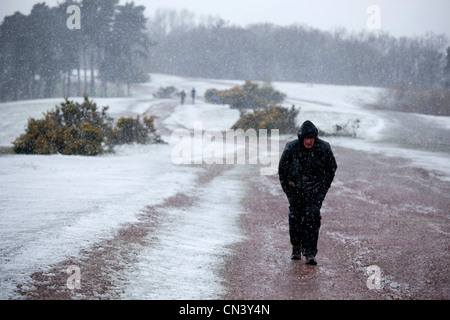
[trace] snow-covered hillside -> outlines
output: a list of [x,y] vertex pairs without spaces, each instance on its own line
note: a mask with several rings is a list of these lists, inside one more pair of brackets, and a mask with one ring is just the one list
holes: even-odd
[[[93,157],[53,155],[0,155],[0,299],[17,298],[14,292],[17,284],[25,282],[31,273],[75,255],[82,249],[111,234],[112,230],[125,223],[133,223],[146,206],[161,204],[176,193],[190,191],[201,170],[196,166],[176,165],[171,160],[171,153],[176,142],[167,133],[161,137],[169,144],[157,145],[127,145],[116,148],[116,153]],[[130,274],[131,280],[123,296],[127,298],[199,299],[216,298],[221,286],[213,270],[215,262],[207,260],[205,252],[222,248],[242,237],[233,222],[241,212],[239,206],[241,185],[239,179],[246,166],[235,166],[234,170],[216,179],[213,192],[198,190],[202,205],[190,207],[187,212],[170,212],[182,215],[175,225],[154,235],[160,240],[160,247],[142,251],[141,261]],[[381,89],[374,88],[274,82],[274,88],[288,95],[284,105],[302,109],[297,120],[299,125],[305,120],[311,120],[323,131],[333,133],[336,125],[359,124],[353,128],[356,138],[344,137],[329,137],[325,138],[334,145],[407,158],[411,164],[434,170],[441,179],[450,179],[450,152],[434,152],[403,147],[390,138],[391,128],[401,120],[392,118],[391,113],[364,109],[362,104],[375,102]],[[156,106],[162,103],[175,106],[172,113],[161,121],[169,133],[180,128],[193,130],[195,121],[202,121],[204,129],[227,130],[239,117],[239,112],[226,106],[206,104],[201,97],[207,88],[223,89],[242,84],[242,81],[196,79],[153,74],[151,82],[136,87],[131,98],[92,98],[99,106],[110,105],[109,113],[113,116],[157,113]],[[46,111],[61,103],[61,98],[0,103],[0,146],[11,146],[11,142],[23,132],[29,117],[39,118]],[[199,97],[193,106],[188,95],[185,105],[181,105],[175,100],[158,100],[152,96],[158,87],[173,86],[188,92],[195,87]],[[450,140],[450,117],[411,115],[416,120],[437,130],[443,139]],[[214,226],[207,234],[196,232],[197,228],[209,228],[204,224],[215,223],[203,218],[212,212],[223,221]],[[183,260],[182,270],[170,265],[180,253],[192,258]],[[206,288],[200,292],[192,292],[192,285],[201,283]],[[176,234],[189,234],[185,240],[177,238]],[[206,264],[205,269],[199,272],[199,261]],[[150,264],[158,270],[151,272],[145,267]],[[214,207],[208,206],[208,201],[214,202]],[[182,281],[183,285],[173,288]],[[72,100],[82,101],[81,97]],[[171,251],[167,248],[179,248]]]

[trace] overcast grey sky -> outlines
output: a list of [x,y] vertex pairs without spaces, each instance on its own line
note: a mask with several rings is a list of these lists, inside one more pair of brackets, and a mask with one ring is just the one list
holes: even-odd
[[[412,36],[421,35],[429,31],[440,34],[445,33],[450,39],[450,0],[134,0],[134,4],[146,6],[146,16],[152,16],[156,9],[161,8],[186,9],[200,16],[219,16],[231,24],[244,26],[251,23],[260,22],[269,22],[280,25],[288,25],[294,23],[298,23],[324,30],[332,30],[343,27],[350,31],[359,31],[367,28],[367,21],[372,14],[366,12],[369,6],[376,5],[380,10],[380,26],[382,30],[387,32],[394,36]],[[2,22],[5,15],[12,15],[16,10],[28,15],[34,3],[45,2],[52,7],[62,0],[0,0],[0,18]],[[132,0],[121,0],[121,4]]]

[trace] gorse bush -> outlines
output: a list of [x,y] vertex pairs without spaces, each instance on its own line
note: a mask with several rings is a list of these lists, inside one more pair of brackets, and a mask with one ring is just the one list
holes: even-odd
[[95,155],[104,151],[103,148],[108,142],[106,138],[110,136],[112,119],[106,113],[108,107],[103,107],[100,112],[96,104],[88,100],[86,95],[82,104],[76,103],[67,99],[54,109],[44,114],[44,118],[37,120],[30,117],[25,133],[21,135],[13,142],[15,153],[38,154],[52,154],[57,153],[66,154]]
[[20,135],[13,143],[13,152],[27,154],[53,154],[58,153],[68,155],[95,155],[109,151],[117,144],[136,142],[141,143],[158,143],[162,142],[154,127],[154,117],[145,117],[142,124],[139,119],[121,117],[114,127],[113,120],[107,113],[108,107],[106,106],[99,110],[95,102],[89,101],[86,95],[82,104],[76,103],[67,99],[54,109],[45,113],[43,119],[29,119],[25,133]]
[[164,99],[169,98],[175,98],[179,94],[178,89],[172,86],[167,86],[169,87],[160,87],[157,92],[156,92],[152,95],[156,98]]
[[286,96],[282,93],[272,88],[271,84],[267,84],[260,88],[257,84],[247,80],[243,86],[236,86],[228,90],[209,89],[204,93],[205,101],[218,104],[229,104],[231,108],[242,110],[245,109],[260,109],[283,102]]
[[156,116],[144,117],[142,122],[139,116],[136,116],[136,118],[130,117],[123,117],[119,118],[114,129],[113,128],[111,139],[113,144],[138,143],[144,144],[149,143],[162,143],[160,136],[156,134],[156,130],[154,127],[154,121],[157,117]]
[[[284,101],[286,95],[276,90],[267,81],[261,88],[257,84],[247,80],[242,86],[236,86],[228,90],[208,89],[204,95],[205,101],[218,104],[229,104],[231,108],[239,109],[241,114],[239,120],[233,125],[232,129],[244,129],[242,130],[254,129],[258,131],[260,129],[279,129],[281,134],[288,133],[295,133],[297,129],[295,120],[299,111],[294,108],[289,109],[276,105]],[[253,112],[245,112],[252,108]]]
[[251,113],[242,114],[239,120],[233,125],[232,129],[244,129],[242,130],[254,129],[258,131],[260,129],[267,129],[268,131],[272,129],[279,129],[280,134],[291,134],[296,133],[298,129],[296,125],[296,118],[299,112],[293,107],[290,109],[279,106],[269,106],[261,110],[255,109]]

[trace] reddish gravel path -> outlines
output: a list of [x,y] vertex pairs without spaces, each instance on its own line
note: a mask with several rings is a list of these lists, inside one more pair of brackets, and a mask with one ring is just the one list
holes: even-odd
[[[391,158],[359,152],[342,148],[333,148],[339,166],[335,179],[322,208],[322,224],[318,247],[318,266],[306,265],[304,259],[297,261],[290,260],[291,248],[288,235],[288,202],[279,185],[277,176],[255,176],[248,180],[249,190],[244,205],[248,213],[241,218],[240,225],[247,233],[249,239],[233,246],[235,254],[228,260],[223,272],[228,292],[224,299],[273,299],[277,300],[298,299],[449,299],[449,233],[450,184],[440,181],[424,170],[408,167],[404,159]],[[377,265],[381,273],[380,289],[368,289],[367,282],[369,275],[366,268],[371,265]]]

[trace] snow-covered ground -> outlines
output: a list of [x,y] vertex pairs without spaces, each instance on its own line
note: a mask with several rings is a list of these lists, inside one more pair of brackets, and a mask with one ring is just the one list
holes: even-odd
[[[133,223],[145,207],[160,204],[178,192],[190,191],[199,171],[196,166],[176,165],[172,160],[172,151],[177,142],[170,136],[162,136],[168,144],[142,146],[132,145],[115,148],[117,153],[93,157],[53,155],[49,156],[32,155],[0,155],[0,299],[18,298],[14,295],[15,286],[26,281],[30,274],[72,256],[76,256],[80,250],[111,234],[112,230],[124,223]],[[127,271],[130,281],[122,297],[134,299],[199,299],[217,298],[221,290],[220,280],[214,271],[219,261],[210,258],[209,251],[221,249],[242,237],[233,222],[241,212],[239,201],[242,194],[240,178],[245,166],[237,166],[216,178],[202,190],[195,190],[200,200],[186,211],[173,210],[167,213],[178,217],[176,225],[164,226],[153,236],[158,238],[158,245],[141,251],[140,262]],[[391,128],[396,125],[388,112],[372,111],[362,108],[361,104],[375,102],[381,89],[373,88],[275,82],[274,87],[288,95],[284,105],[301,108],[297,124],[309,119],[326,132],[334,132],[335,125],[351,125],[358,119],[358,127],[352,128],[357,138],[331,137],[325,138],[333,145],[406,158],[413,165],[439,172],[438,177],[450,180],[450,152],[435,152],[403,147],[390,138]],[[225,106],[204,103],[201,97],[207,88],[223,89],[242,84],[242,81],[195,79],[153,74],[151,82],[143,85],[129,98],[93,98],[99,106],[110,105],[109,113],[116,118],[121,115],[151,113],[153,106],[165,101],[156,99],[152,95],[159,87],[174,86],[189,93],[185,105],[175,107],[174,112],[162,122],[171,132],[180,129],[195,130],[195,123],[201,121],[204,129],[227,130],[238,118],[240,113]],[[23,132],[29,117],[40,118],[44,112],[54,107],[62,99],[47,99],[4,103],[0,104],[0,146],[11,146],[11,142]],[[450,140],[450,117],[410,115],[415,119],[435,130],[446,141]],[[189,92],[195,86],[199,98],[194,105],[190,104]],[[177,264],[175,258],[181,254],[191,258]],[[197,293],[191,289],[199,286],[203,289]]]
[[379,88],[346,86],[336,86],[313,84],[304,84],[275,82],[274,87],[287,95],[285,106],[293,104],[300,107],[301,111],[297,119],[299,125],[306,120],[310,120],[320,129],[328,133],[335,133],[335,125],[346,126],[349,133],[354,133],[356,138],[332,137],[323,138],[333,145],[367,152],[378,153],[388,156],[405,158],[410,165],[417,166],[436,173],[437,177],[450,181],[450,117],[397,112],[372,110],[361,107],[365,104],[375,103],[384,90]]

